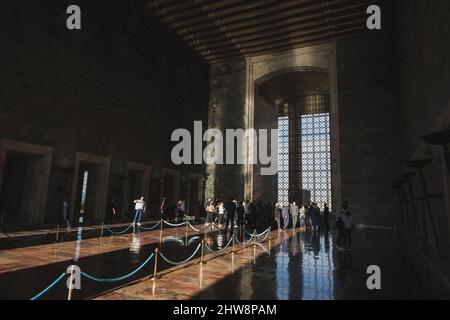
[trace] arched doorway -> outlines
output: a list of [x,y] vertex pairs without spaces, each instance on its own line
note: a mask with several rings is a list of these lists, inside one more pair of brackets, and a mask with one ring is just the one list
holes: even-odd
[[[285,190],[284,199],[290,200],[308,198],[321,204],[326,202],[337,208],[340,202],[339,131],[335,44],[327,44],[321,46],[297,49],[284,53],[251,58],[247,59],[246,118],[246,128],[279,128],[284,129],[284,141],[279,139],[278,153],[280,162],[284,163],[284,168],[278,168],[288,173],[283,176],[282,172],[277,177],[259,176],[258,165],[248,164],[244,171],[245,181],[245,198],[278,200],[280,187],[279,180],[284,179]],[[248,149],[253,145],[253,141],[249,141]],[[308,135],[302,135],[302,127],[304,133],[310,131]],[[318,154],[318,146],[324,146]],[[309,167],[305,167],[301,164],[306,163]],[[306,147],[302,149],[302,142]],[[313,140],[308,142],[308,137]]]

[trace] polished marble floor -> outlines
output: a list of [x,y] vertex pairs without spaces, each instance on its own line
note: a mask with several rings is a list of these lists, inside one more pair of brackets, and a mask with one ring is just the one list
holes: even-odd
[[[159,258],[157,271],[160,276],[155,282],[150,277],[154,270],[154,260],[147,264],[130,278],[115,282],[96,282],[82,276],[81,289],[73,291],[73,299],[280,299],[328,300],[333,299],[450,299],[450,289],[445,286],[443,279],[433,272],[420,256],[397,234],[391,231],[354,231],[352,251],[346,252],[337,251],[334,247],[332,234],[321,233],[316,235],[295,230],[280,231],[276,230],[254,245],[243,246],[237,243],[221,252],[204,251],[205,264],[199,264],[201,253],[199,249],[189,262],[174,266]],[[221,231],[200,232],[182,227],[165,227],[162,233],[159,228],[151,231],[130,230],[122,235],[111,236],[106,231],[100,239],[99,228],[90,228],[94,232],[78,242],[75,237],[61,237],[55,242],[56,237],[32,240],[46,230],[0,237],[0,299],[29,299],[46,287],[76,260],[82,271],[100,278],[113,278],[127,274],[136,269],[157,247],[170,260],[181,261],[190,256],[198,247],[203,237],[212,250],[222,249],[229,240],[229,235]],[[368,290],[366,283],[369,276],[366,272],[369,265],[378,265],[381,270],[381,290]],[[68,299],[65,278],[43,295],[40,299]],[[16,241],[13,236],[20,236],[21,245],[12,245]],[[118,225],[112,230],[121,231],[126,225]],[[238,240],[245,241],[242,232]]]

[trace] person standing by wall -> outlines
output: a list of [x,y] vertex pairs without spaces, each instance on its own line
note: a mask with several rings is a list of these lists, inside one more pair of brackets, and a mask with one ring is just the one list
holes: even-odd
[[343,237],[342,235],[344,249],[349,250],[351,250],[352,238],[352,231],[354,227],[353,219],[348,207],[348,201],[346,205],[343,209],[341,218],[343,223]]
[[66,197],[63,202],[62,208],[63,214],[63,219],[66,225],[67,229],[69,229],[71,227],[69,217],[69,203]]
[[344,201],[340,210],[336,218],[336,222],[335,225],[337,232],[336,238],[335,241],[336,248],[339,250],[343,250],[343,237],[345,229],[345,225],[343,220],[343,216],[348,209],[348,201]]
[[116,213],[114,202],[113,198],[109,198],[106,208],[105,223],[108,224],[113,224],[113,217]]
[[299,212],[299,208],[296,203],[297,202],[293,202],[290,207],[290,210],[292,218],[292,228],[295,229],[297,225],[298,218]]
[[139,226],[142,224],[140,223],[142,215],[144,211],[145,205],[144,197],[142,195],[140,199],[138,199],[134,200],[135,208],[135,214],[134,221],[133,223],[138,225]]

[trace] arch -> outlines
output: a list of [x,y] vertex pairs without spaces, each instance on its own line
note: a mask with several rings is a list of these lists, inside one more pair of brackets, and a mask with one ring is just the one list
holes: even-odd
[[[280,75],[298,72],[316,72],[328,75],[329,83],[331,133],[332,145],[331,151],[332,181],[333,207],[336,208],[341,201],[340,178],[340,155],[339,132],[338,92],[337,79],[336,56],[336,44],[333,42],[325,44],[311,47],[300,48],[281,53],[247,58],[246,69],[246,81],[245,112],[244,116],[246,129],[254,128],[255,122],[255,92],[261,84]],[[254,179],[252,161],[250,158],[243,170],[244,182],[244,196],[246,199],[253,198],[253,181]],[[247,154],[252,155],[252,149],[255,143],[251,137],[247,145]]]

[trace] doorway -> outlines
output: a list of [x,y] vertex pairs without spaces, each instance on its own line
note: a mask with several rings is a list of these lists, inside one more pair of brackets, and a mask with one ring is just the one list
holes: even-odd
[[[131,219],[134,214],[134,205],[133,201],[143,196],[148,207],[150,201],[149,196],[150,166],[142,164],[127,162],[125,168],[125,177],[123,188],[123,201],[122,206],[123,216]],[[142,218],[144,218],[151,213],[147,209]]]
[[71,212],[70,210],[71,221],[77,221],[82,215],[84,223],[89,222],[98,222],[103,220],[105,216],[107,189],[108,191],[109,164],[110,160],[107,158],[79,153],[77,153],[75,163],[74,176],[71,195],[70,204]]
[[51,164],[52,148],[7,140],[2,140],[0,156],[0,216],[4,224],[11,225],[30,225],[43,223],[46,205],[48,185]]

